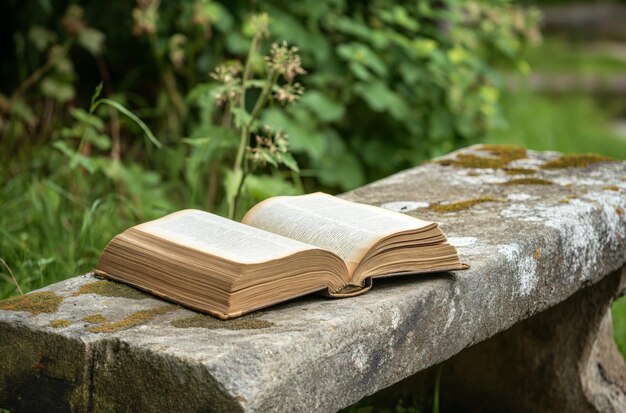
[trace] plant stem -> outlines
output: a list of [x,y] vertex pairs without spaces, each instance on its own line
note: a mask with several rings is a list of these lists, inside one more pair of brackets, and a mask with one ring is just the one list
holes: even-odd
[[236,177],[240,175],[241,176],[237,186],[237,190],[233,199],[229,206],[229,218],[234,219],[238,202],[246,175],[246,174],[241,171],[245,169],[245,152],[248,142],[251,127],[265,105],[270,95],[271,90],[274,84],[278,80],[279,73],[272,69],[268,74],[266,82],[261,94],[257,100],[254,107],[249,120],[242,129],[240,139],[237,155],[233,169],[233,175]]
[[24,294],[14,274],[11,269],[8,265],[3,258],[0,258],[0,263],[4,264],[3,265],[8,271],[20,294]]
[[[259,36],[257,35],[253,37],[246,61],[242,79],[242,90],[240,102],[240,109],[245,112],[246,108],[245,97],[246,95],[246,89],[245,84],[250,76],[251,66],[251,61],[253,56],[256,51]],[[248,128],[244,127],[241,132],[239,145],[237,154],[233,168],[234,173],[240,167],[245,150],[245,148],[247,141],[247,133],[243,132]]]
[[439,413],[440,407],[440,402],[439,398],[440,394],[440,384],[442,368],[442,364],[437,367],[435,381],[435,387],[433,397],[432,413]]
[[[240,109],[244,112],[246,109],[246,88],[245,84],[251,74],[251,61],[256,51],[258,42],[260,39],[260,35],[255,35],[252,40],[247,56],[243,74],[242,75],[242,90],[240,102]],[[240,136],[240,140],[233,168],[233,172],[234,176],[238,176],[245,158],[245,150],[248,142],[249,134],[249,127],[247,125],[242,128]],[[243,185],[243,173],[242,177],[237,185],[238,189],[232,201],[229,202],[229,211],[228,215],[230,219],[234,219],[240,190]]]

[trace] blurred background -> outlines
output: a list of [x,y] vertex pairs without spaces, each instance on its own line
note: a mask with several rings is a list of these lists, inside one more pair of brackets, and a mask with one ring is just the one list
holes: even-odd
[[[592,1],[587,2],[555,1],[542,2],[423,0],[418,2],[375,0],[230,1],[114,0],[4,0],[0,5],[0,300],[94,269],[100,251],[114,235],[131,226],[182,208],[198,208],[226,215],[235,192],[242,194],[233,212],[237,218],[252,205],[269,196],[321,190],[332,193],[344,192],[463,146],[481,142],[515,144],[534,149],[581,153],[592,152],[626,160],[626,2]],[[246,152],[255,166],[242,182],[233,165],[239,157],[240,131],[253,113],[255,126],[245,138]],[[626,349],[626,300],[614,304],[615,335],[623,353]],[[257,114],[252,106],[263,98],[266,86],[270,96]],[[271,50],[271,43],[284,41],[290,45]],[[281,80],[270,77],[277,70]]]

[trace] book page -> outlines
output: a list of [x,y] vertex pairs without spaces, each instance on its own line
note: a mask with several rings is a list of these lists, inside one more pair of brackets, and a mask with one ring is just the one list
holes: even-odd
[[271,198],[257,205],[248,212],[242,221],[243,223],[296,240],[332,251],[346,261],[351,272],[375,243],[384,237],[398,232],[422,228],[432,223],[398,213],[367,205],[347,201],[322,193],[315,193],[308,195]]
[[132,228],[163,238],[233,261],[243,263],[259,263],[287,256],[300,251],[314,249],[311,245],[307,245],[301,242],[255,228],[206,212],[198,210],[184,210]]

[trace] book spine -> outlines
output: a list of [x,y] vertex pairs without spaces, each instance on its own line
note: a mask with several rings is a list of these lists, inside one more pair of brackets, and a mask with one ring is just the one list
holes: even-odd
[[322,295],[333,298],[344,298],[356,296],[363,294],[370,290],[372,286],[372,278],[370,277],[364,281],[363,285],[353,284],[346,284],[341,290],[333,292],[329,289],[321,292]]

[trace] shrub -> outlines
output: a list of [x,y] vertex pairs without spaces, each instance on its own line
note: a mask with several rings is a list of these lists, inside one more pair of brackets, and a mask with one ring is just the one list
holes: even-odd
[[[70,3],[8,0],[1,5],[5,32],[12,32],[16,43],[2,49],[0,68],[0,130],[3,139],[0,154],[0,254],[26,289],[40,287],[55,279],[91,269],[107,240],[126,227],[183,207],[197,207],[225,214],[234,183],[232,175],[243,123],[263,89],[258,82],[268,74],[263,58],[272,43],[285,41],[298,47],[302,66],[308,73],[301,81],[306,92],[297,104],[284,107],[279,102],[301,93],[297,90],[284,90],[268,100],[266,110],[259,112],[258,127],[269,125],[272,131],[254,151],[258,126],[243,136],[258,172],[245,180],[239,214],[251,204],[271,195],[300,193],[320,188],[332,192],[347,190],[478,139],[500,121],[498,65],[506,61],[525,71],[522,51],[527,43],[537,40],[536,13],[527,12],[503,0],[478,1],[430,0],[415,2],[322,0],[243,2],[201,0],[181,1],[138,0],[136,4],[120,0],[101,2],[83,0]],[[254,32],[248,18],[263,11],[270,16],[269,37],[251,58],[245,111],[227,113],[215,100],[224,87],[209,76],[219,65],[248,56]],[[102,80],[104,105],[89,106],[93,90]],[[292,160],[286,151],[284,134],[296,159]],[[263,150],[282,154],[269,161]],[[14,291],[8,286],[0,292],[3,296]],[[155,134],[146,133],[144,121]],[[11,280],[5,269],[0,276]]]

